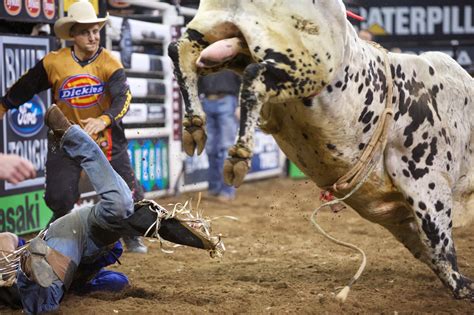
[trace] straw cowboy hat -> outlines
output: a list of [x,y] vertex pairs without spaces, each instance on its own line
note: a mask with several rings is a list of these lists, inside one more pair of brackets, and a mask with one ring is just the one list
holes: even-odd
[[108,15],[103,18],[97,18],[93,5],[87,0],[79,0],[71,5],[68,10],[68,16],[58,19],[54,25],[54,29],[56,36],[62,39],[67,40],[71,40],[72,38],[70,34],[70,31],[73,25],[77,23],[85,24],[94,23],[98,23],[102,29],[108,19]]

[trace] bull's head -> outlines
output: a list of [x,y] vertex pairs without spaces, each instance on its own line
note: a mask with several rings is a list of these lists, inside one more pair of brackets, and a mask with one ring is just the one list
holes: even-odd
[[300,0],[296,1],[280,0],[202,0],[195,18],[190,22],[184,35],[179,41],[170,45],[169,54],[174,63],[176,76],[183,95],[185,107],[183,142],[185,153],[193,156],[195,149],[199,155],[204,148],[206,140],[205,127],[205,115],[202,109],[198,95],[197,86],[198,76],[226,68],[232,69],[242,74],[243,80],[240,92],[241,119],[239,135],[236,145],[229,150],[230,159],[226,163],[224,173],[227,182],[236,186],[240,185],[250,166],[253,146],[253,135],[263,104],[279,103],[297,99],[309,98],[319,93],[332,78],[344,54],[347,24],[344,6],[340,0]]

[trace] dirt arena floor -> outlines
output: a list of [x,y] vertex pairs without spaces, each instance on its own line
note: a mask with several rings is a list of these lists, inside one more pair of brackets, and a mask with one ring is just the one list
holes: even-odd
[[[333,299],[339,289],[348,282],[359,266],[360,256],[356,253],[333,244],[316,232],[309,219],[313,209],[319,204],[317,188],[309,180],[274,179],[247,183],[237,190],[237,199],[229,204],[202,198],[201,207],[209,217],[228,215],[238,217],[239,221],[219,220],[214,223],[214,231],[224,234],[227,251],[221,260],[211,259],[205,251],[181,247],[172,254],[161,253],[158,243],[146,242],[150,247],[148,255],[126,254],[121,258],[122,265],[111,268],[128,274],[132,284],[131,288],[120,294],[96,293],[83,297],[68,295],[61,305],[59,314],[201,314],[206,313],[229,314],[241,313],[254,314],[268,313],[272,314],[293,313],[302,314],[381,313],[388,314],[407,313],[474,314],[474,303],[455,299],[427,267],[411,257],[407,250],[382,228],[360,218],[354,211],[347,209],[337,214],[324,209],[318,216],[320,223],[328,232],[342,240],[350,241],[364,249],[368,258],[367,268],[359,281],[353,288],[345,304],[341,305]],[[472,226],[454,231],[460,267],[465,274],[474,279],[474,235]],[[196,192],[173,198],[160,199],[161,204],[181,202],[189,198],[197,199]]]

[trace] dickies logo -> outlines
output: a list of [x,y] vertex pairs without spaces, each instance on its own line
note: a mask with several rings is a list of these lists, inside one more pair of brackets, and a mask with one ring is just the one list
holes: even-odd
[[6,11],[9,15],[14,16],[18,15],[21,11],[22,7],[22,0],[4,0],[4,7]]
[[33,18],[34,18],[38,17],[41,11],[41,1],[39,0],[25,0],[25,4],[26,10],[29,16]]
[[81,74],[67,78],[59,90],[59,98],[72,107],[77,108],[87,108],[97,104],[104,93],[104,83],[94,76],[85,74]]
[[56,11],[55,4],[54,0],[43,0],[43,12],[46,18],[50,20],[51,20],[55,17]]
[[39,96],[35,95],[31,100],[27,102],[22,105],[17,109],[12,109],[8,111],[8,121],[11,128],[16,134],[22,137],[32,137],[40,132],[44,125],[44,117],[46,110],[44,104]]

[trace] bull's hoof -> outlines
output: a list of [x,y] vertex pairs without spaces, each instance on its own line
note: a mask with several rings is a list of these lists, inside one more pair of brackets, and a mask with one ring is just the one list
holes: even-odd
[[467,299],[473,302],[474,302],[474,284],[469,278],[463,277],[459,280],[460,284],[460,288],[458,289],[454,292],[454,296],[459,299]]
[[233,186],[237,188],[243,183],[244,179],[250,168],[249,159],[235,158],[230,158],[226,160],[225,159],[223,171],[224,182],[228,185]]
[[196,116],[191,119],[186,116],[183,121],[183,125],[185,129],[183,132],[183,146],[184,150],[188,156],[193,156],[196,149],[197,154],[200,155],[204,149],[207,140],[207,136],[204,127],[204,120],[200,117]]

